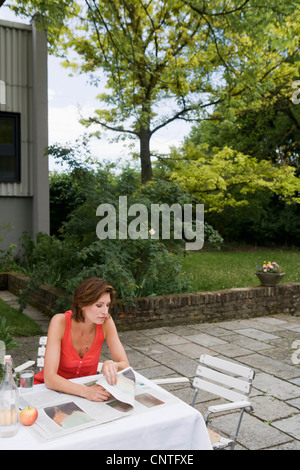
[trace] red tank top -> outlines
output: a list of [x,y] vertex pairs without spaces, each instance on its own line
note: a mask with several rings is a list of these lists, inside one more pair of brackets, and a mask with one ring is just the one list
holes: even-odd
[[[71,319],[72,311],[70,310],[64,313],[66,320],[65,332],[61,344],[61,352],[60,361],[57,374],[67,379],[92,375],[97,374],[97,369],[104,340],[104,336],[102,328],[102,325],[96,325],[96,334],[92,345],[81,359],[79,355],[72,344],[71,333]],[[44,383],[44,369],[34,376],[34,384]]]

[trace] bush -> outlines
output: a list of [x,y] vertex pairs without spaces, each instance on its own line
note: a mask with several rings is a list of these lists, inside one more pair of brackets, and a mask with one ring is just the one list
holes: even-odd
[[92,276],[104,277],[116,290],[118,298],[130,304],[137,296],[157,295],[178,292],[186,292],[189,288],[189,282],[181,272],[182,260],[182,255],[177,255],[169,251],[165,246],[157,240],[98,240],[86,246],[77,245],[67,240],[60,240],[55,236],[49,236],[39,233],[35,244],[27,233],[23,238],[23,246],[24,252],[23,267],[31,278],[32,287],[43,284],[48,283],[61,288],[68,294],[72,294],[79,283],[85,278]]
[[0,316],[0,340],[1,342],[2,340],[5,345],[7,351],[8,350],[20,347],[20,345],[14,341],[14,339],[10,328],[5,317]]

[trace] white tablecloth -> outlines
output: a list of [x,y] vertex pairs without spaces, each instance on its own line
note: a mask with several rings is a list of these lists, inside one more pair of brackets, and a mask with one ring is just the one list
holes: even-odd
[[[102,450],[211,450],[211,445],[205,424],[202,416],[198,411],[182,401],[178,399],[175,404],[164,407],[154,407],[143,415],[131,416],[112,422],[85,429],[53,440],[38,442],[28,427],[21,424],[18,433],[12,438],[0,438],[0,449],[11,450]],[[135,372],[137,379],[141,380],[152,387],[161,389],[157,385]],[[41,390],[46,389],[45,385],[37,385]]]

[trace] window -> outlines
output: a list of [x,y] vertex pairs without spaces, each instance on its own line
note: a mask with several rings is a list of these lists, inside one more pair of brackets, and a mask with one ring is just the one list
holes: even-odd
[[20,180],[20,114],[14,113],[0,112],[0,182],[19,182]]

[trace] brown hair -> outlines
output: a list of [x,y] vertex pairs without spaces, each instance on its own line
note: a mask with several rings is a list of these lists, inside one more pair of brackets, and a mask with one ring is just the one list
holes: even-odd
[[97,302],[97,301],[103,294],[108,293],[110,294],[111,302],[111,307],[115,297],[115,292],[112,286],[109,285],[106,280],[97,277],[93,277],[84,280],[77,288],[74,293],[73,297],[72,312],[72,318],[77,322],[84,322],[85,320],[82,308],[83,307],[89,306]]

